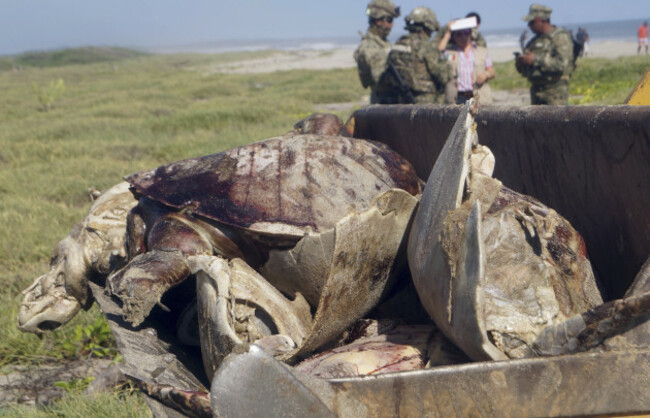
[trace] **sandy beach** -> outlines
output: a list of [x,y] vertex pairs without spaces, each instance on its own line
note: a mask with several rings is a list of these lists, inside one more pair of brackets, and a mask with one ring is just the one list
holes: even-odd
[[[331,50],[308,50],[280,51],[268,57],[261,59],[254,59],[211,66],[207,72],[240,73],[259,73],[299,69],[329,69],[354,67],[353,51],[349,49],[333,49]],[[636,43],[613,41],[606,41],[589,45],[589,57],[614,59],[621,56],[636,55]],[[500,47],[498,48],[489,48],[489,53],[494,62],[505,62],[513,59],[513,52],[518,51],[517,47]]]
[[[224,73],[264,73],[297,69],[318,70],[344,68],[351,68],[356,66],[353,56],[353,50],[340,48],[328,50],[302,50],[280,51],[264,58],[236,61],[225,64],[213,64],[201,67],[199,71],[205,74]],[[597,58],[615,59],[622,56],[632,56],[636,54],[636,43],[616,41],[606,41],[590,45],[588,57]],[[528,89],[513,89],[515,90],[503,91],[493,90],[494,105],[509,105],[522,106],[530,104],[530,97]],[[502,47],[500,48],[489,48],[489,53],[494,62],[505,62],[514,60],[513,52],[520,50],[514,47]],[[368,104],[369,96],[365,95],[359,102],[325,104],[317,106],[316,111],[327,111],[348,110],[355,106]]]
[[[611,40],[588,45],[589,52],[588,57],[614,59],[623,56],[631,56],[636,55],[637,44],[632,42],[612,41]],[[513,60],[513,52],[521,50],[518,48],[489,48],[490,55],[495,62],[501,62]]]

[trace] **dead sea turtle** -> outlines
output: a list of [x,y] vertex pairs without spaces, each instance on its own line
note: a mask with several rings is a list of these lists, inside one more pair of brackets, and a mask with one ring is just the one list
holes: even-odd
[[434,324],[404,324],[394,320],[373,320],[365,319],[357,322],[346,331],[336,346],[313,355],[297,364],[295,368],[302,372],[325,379],[376,375],[404,371],[420,370],[426,367],[465,363],[470,360],[438,331]]
[[[490,164],[484,165],[482,170],[471,160],[476,160],[477,139],[473,118],[468,104],[461,113],[431,173],[415,218],[408,246],[409,265],[421,301],[438,326],[474,360],[518,358],[536,355],[535,341],[545,328],[564,322],[571,317],[599,306],[602,302],[581,237],[563,217],[534,199],[512,191],[491,176]],[[483,146],[483,155],[489,154]]]
[[32,285],[23,291],[24,297],[19,309],[18,326],[21,331],[38,333],[55,329],[69,321],[82,307],[89,308],[93,301],[88,289],[88,278],[92,276],[105,276],[126,263],[125,236],[127,214],[137,203],[126,182],[122,182],[107,190],[96,199],[90,209],[88,214],[82,221],[75,225],[69,235],[57,244],[51,258],[49,271],[35,280]]
[[[277,333],[288,336],[301,353],[310,351],[339,334],[373,307],[385,291],[390,275],[400,264],[397,256],[420,189],[420,181],[407,161],[384,145],[363,140],[328,135],[284,135],[208,156],[188,159],[125,177],[141,200],[128,217],[128,248],[131,261],[107,279],[107,289],[122,301],[125,318],[136,326],[144,320],[166,291],[193,274],[197,274],[205,368],[216,368],[221,358],[237,344],[252,342]],[[260,290],[266,280],[277,289],[275,295],[270,287]],[[310,307],[316,311],[312,324]]]
[[[343,334],[333,347],[311,356],[293,367],[282,365],[284,372],[271,376],[261,374],[257,377],[263,381],[285,386],[296,377],[303,376],[316,383],[321,390],[327,387],[327,380],[353,377],[376,376],[382,374],[420,370],[426,367],[464,363],[470,360],[440,333],[432,323],[420,325],[404,325],[400,321],[386,320],[369,320],[365,319],[356,322]],[[219,396],[211,396],[206,390],[197,388],[190,390],[184,385],[163,383],[127,365],[126,372],[144,394],[168,406],[189,416],[216,416],[218,411],[225,405],[219,400]],[[249,346],[248,353],[261,352],[268,354],[268,349],[257,342]],[[251,403],[264,398],[261,393],[253,391],[245,394]],[[232,355],[222,366],[240,355]],[[316,390],[317,397],[321,391]],[[223,373],[219,369],[216,374]],[[236,378],[237,374],[231,375]]]
[[[32,284],[23,291],[24,297],[19,309],[18,328],[25,332],[39,333],[55,329],[68,322],[82,307],[88,309],[93,302],[88,290],[88,278],[93,277],[105,277],[113,271],[123,266],[127,260],[125,245],[127,214],[137,203],[126,182],[122,182],[101,193],[93,188],[88,191],[94,201],[85,218],[73,227],[69,235],[58,243],[51,256],[49,272],[36,278]],[[342,132],[342,123],[338,116],[327,113],[314,113],[296,123],[292,132],[286,135],[303,134],[324,134],[334,135]]]
[[[149,307],[138,311],[142,319],[165,291],[187,275],[185,267],[201,278],[202,332],[219,334],[208,341],[207,363],[214,366],[235,345],[256,341],[267,348],[274,346],[282,353],[303,343],[294,353],[301,356],[338,334],[373,307],[387,289],[389,277],[403,265],[397,257],[421,184],[409,163],[383,145],[354,139],[317,135],[342,126],[334,115],[311,116],[297,124],[294,131],[280,137],[212,156],[171,164],[156,171],[173,175],[164,179],[182,186],[165,197],[180,198],[175,193],[180,190],[181,211],[142,195],[139,206],[127,183],[121,183],[104,193],[93,205],[88,214],[54,250],[50,271],[37,279],[26,291],[19,315],[19,326],[22,331],[40,332],[56,328],[69,320],[81,306],[89,307],[92,300],[88,292],[88,278],[105,276],[132,260],[130,266],[112,275],[107,288],[124,297],[127,316],[133,304]],[[201,204],[220,202],[225,203],[224,223],[201,215]],[[227,294],[234,299],[226,315],[211,317],[218,301]],[[146,177],[145,172],[129,177],[136,183]],[[211,164],[215,164],[216,170],[200,172]],[[267,284],[267,277],[284,293]],[[209,256],[220,253],[230,260]],[[187,256],[189,264],[176,262]],[[212,189],[203,187],[213,179]],[[264,279],[249,263],[264,273]],[[204,258],[188,254],[208,254]],[[179,180],[179,172],[188,177]],[[158,188],[155,193],[170,191]],[[159,276],[149,275],[153,269]]]

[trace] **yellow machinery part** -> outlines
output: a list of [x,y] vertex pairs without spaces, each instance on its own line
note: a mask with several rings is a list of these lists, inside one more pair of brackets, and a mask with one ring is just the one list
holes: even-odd
[[650,69],[640,81],[626,100],[626,104],[631,105],[650,105]]

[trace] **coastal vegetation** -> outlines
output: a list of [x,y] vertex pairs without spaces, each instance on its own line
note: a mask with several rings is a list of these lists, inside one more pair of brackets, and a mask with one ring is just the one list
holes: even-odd
[[75,48],[50,51],[32,51],[14,56],[6,57],[0,57],[0,70],[5,70],[9,69],[16,70],[23,68],[32,67],[44,68],[45,67],[59,67],[67,65],[80,64],[86,64],[102,62],[112,62],[136,57],[146,55],[145,53],[128,49],[113,47],[90,47]]
[[[650,68],[650,60],[644,56],[631,56],[614,59],[596,58],[579,58],[570,82],[570,104],[579,105],[609,105],[622,104],[643,76]],[[496,78],[490,81],[492,88],[498,90],[510,90],[520,88],[529,89],[528,81],[517,73],[512,62],[495,63]]]
[[[0,269],[3,286],[0,291],[0,374],[10,373],[17,367],[33,367],[93,356],[119,359],[103,319],[95,307],[78,315],[71,323],[40,338],[17,331],[15,324],[22,290],[47,269],[51,250],[86,213],[90,205],[88,188],[103,190],[121,181],[123,175],[184,158],[212,153],[289,131],[295,122],[315,111],[335,112],[345,120],[353,110],[363,105],[363,96],[369,94],[359,85],[356,69],[298,70],[258,74],[225,74],[214,71],[218,65],[268,56],[272,51],[200,55],[196,54],[154,55],[114,48],[84,48],[59,52],[25,54],[14,57],[0,57],[0,122],[3,128],[0,132]],[[615,60],[581,59],[571,84],[572,102],[576,104],[621,104],[647,69],[649,61],[643,57],[629,57]],[[67,394],[63,400],[42,409],[14,406],[0,406],[0,414],[11,416],[141,416],[149,413],[142,399],[125,390],[90,398],[82,395],[83,382],[61,384]],[[525,80],[517,75],[511,63],[498,63],[493,88],[505,90],[527,88]],[[54,89],[49,97],[41,98],[38,93],[49,86]]]

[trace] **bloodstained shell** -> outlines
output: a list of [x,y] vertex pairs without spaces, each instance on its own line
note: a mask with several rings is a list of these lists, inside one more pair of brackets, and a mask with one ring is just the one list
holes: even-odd
[[402,188],[414,196],[421,192],[420,181],[409,162],[383,144],[364,140],[335,136],[311,135],[290,135],[272,138],[219,153],[175,162],[125,177],[136,192],[178,209],[189,209],[194,213],[230,225],[246,228],[263,233],[301,236],[309,229],[317,232],[329,229],[352,210],[361,211],[367,209],[375,196],[391,188]]

